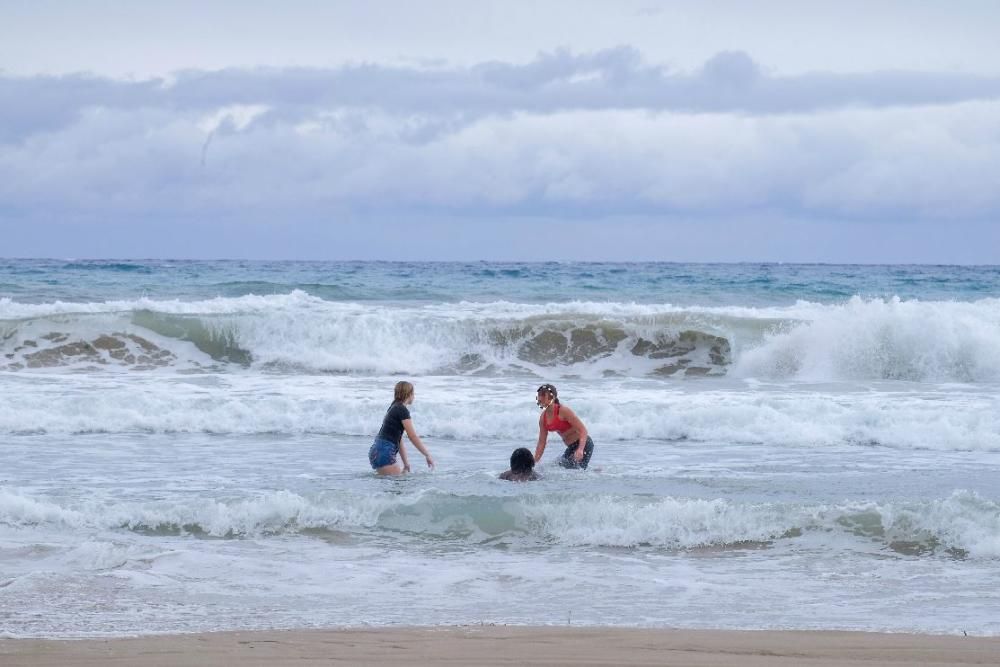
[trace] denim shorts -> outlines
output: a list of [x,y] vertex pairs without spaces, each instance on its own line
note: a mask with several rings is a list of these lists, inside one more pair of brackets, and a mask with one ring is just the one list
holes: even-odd
[[592,439],[589,435],[584,448],[584,454],[582,459],[578,462],[574,459],[574,454],[580,443],[577,441],[567,447],[559,462],[562,467],[587,469],[595,446]]
[[390,441],[380,438],[376,438],[369,450],[369,460],[372,468],[376,470],[383,467],[395,464],[398,450],[398,445]]

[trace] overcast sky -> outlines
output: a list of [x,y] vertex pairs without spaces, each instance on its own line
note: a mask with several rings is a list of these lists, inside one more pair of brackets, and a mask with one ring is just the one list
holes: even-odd
[[364,259],[463,259],[1000,263],[1000,1],[882,2],[328,2],[143,2],[0,2],[0,256]]

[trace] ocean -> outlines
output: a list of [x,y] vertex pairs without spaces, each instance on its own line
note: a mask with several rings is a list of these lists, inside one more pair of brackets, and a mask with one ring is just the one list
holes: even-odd
[[[1000,635],[1000,267],[644,264],[0,260],[0,637],[84,637],[237,629],[476,624],[574,625],[752,629],[830,629]],[[586,424],[597,446],[588,471],[564,470],[555,463],[563,447],[551,440],[535,483],[497,480],[515,447],[533,448],[538,434],[535,389],[550,382]],[[374,476],[366,453],[400,378],[415,383],[414,423],[438,464],[431,472],[411,445],[414,474],[393,480]]]

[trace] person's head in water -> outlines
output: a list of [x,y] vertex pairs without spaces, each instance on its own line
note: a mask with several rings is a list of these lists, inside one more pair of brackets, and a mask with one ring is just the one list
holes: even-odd
[[510,469],[500,475],[500,479],[517,482],[538,480],[539,476],[534,472],[534,466],[535,462],[533,454],[526,448],[522,447],[514,450],[510,458]]
[[532,472],[535,463],[533,455],[527,448],[522,447],[514,450],[510,458],[510,471],[516,474],[527,474]]
[[537,389],[536,402],[538,407],[543,409],[549,407],[552,403],[559,404],[558,393],[556,387],[551,384],[543,384]]
[[394,402],[405,403],[411,403],[414,395],[414,388],[413,384],[407,381],[400,381],[396,383],[394,390]]

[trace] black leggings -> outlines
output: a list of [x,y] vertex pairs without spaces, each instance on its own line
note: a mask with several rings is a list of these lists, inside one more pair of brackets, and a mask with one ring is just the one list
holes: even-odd
[[592,438],[588,436],[584,449],[584,453],[583,457],[579,462],[575,460],[574,454],[580,443],[578,440],[567,447],[559,462],[562,467],[586,469],[593,453],[594,445]]

